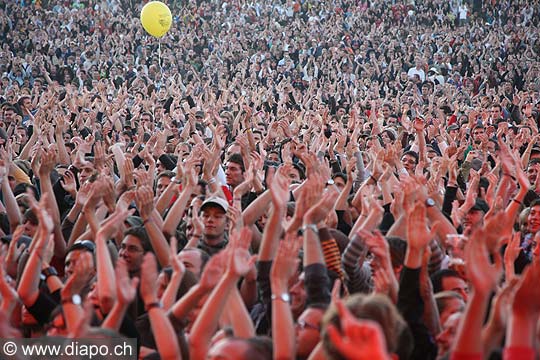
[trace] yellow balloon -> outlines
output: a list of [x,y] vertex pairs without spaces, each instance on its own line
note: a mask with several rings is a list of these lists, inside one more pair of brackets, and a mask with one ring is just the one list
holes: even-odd
[[167,5],[159,1],[153,1],[146,4],[142,9],[140,17],[143,28],[151,35],[158,38],[163,36],[167,33],[171,26],[172,22],[172,15],[170,10]]

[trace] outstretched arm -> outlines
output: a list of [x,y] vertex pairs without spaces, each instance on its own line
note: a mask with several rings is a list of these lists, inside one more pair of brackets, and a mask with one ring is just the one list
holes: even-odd
[[141,283],[140,290],[150,321],[152,332],[160,335],[154,337],[155,339],[160,358],[170,360],[176,360],[181,359],[181,355],[176,334],[171,323],[168,318],[165,311],[159,302],[157,296],[157,281],[158,275],[157,270],[157,266],[155,258],[151,253],[147,253],[144,258],[141,268]]

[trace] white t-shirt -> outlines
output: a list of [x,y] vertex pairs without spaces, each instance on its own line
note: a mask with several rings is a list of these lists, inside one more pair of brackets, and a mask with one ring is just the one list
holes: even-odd
[[464,20],[466,20],[467,19],[468,9],[466,5],[464,6],[460,6],[459,9],[459,19]]
[[419,75],[419,77],[422,82],[425,81],[425,73],[423,69],[416,69],[416,67],[413,67],[409,69],[407,74],[409,78],[413,78],[415,74],[416,75]]

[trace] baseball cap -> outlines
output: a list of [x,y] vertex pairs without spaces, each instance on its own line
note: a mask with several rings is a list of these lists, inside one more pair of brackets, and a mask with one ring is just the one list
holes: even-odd
[[458,130],[459,130],[459,126],[457,124],[453,124],[447,127],[447,131]]
[[485,213],[487,213],[489,211],[489,207],[487,203],[487,202],[482,199],[478,199],[478,197],[475,201],[475,205],[472,207],[470,211],[477,210],[482,211]]
[[134,216],[132,215],[127,217],[125,222],[128,223],[130,227],[132,227],[143,226],[144,223],[142,218],[138,216]]
[[228,204],[227,200],[224,199],[219,197],[214,196],[207,199],[202,203],[201,207],[201,211],[205,209],[206,207],[211,206],[216,206],[221,208],[225,213],[226,211],[227,213],[229,204]]
[[79,240],[81,241],[77,241],[70,246],[66,252],[66,254],[76,250],[83,250],[89,252],[93,254],[95,253],[95,245],[93,241],[89,240]]
[[[29,248],[29,246],[32,240],[32,238],[25,235],[23,235],[19,237],[17,244],[17,246],[24,244],[26,245],[26,248]],[[12,234],[8,235],[7,235],[0,238],[1,243],[9,245],[11,242],[12,238]]]
[[441,155],[440,151],[433,146],[434,145],[428,144],[426,147],[427,152],[433,152],[437,154],[437,156],[441,156]]

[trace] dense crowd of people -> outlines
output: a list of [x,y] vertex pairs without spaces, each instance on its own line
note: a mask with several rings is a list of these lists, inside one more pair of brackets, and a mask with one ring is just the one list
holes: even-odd
[[537,356],[540,307],[540,5],[539,1],[355,1],[351,0],[179,1],[169,3],[174,25],[161,40],[145,34],[138,17],[143,4],[129,0],[26,0],[18,2],[0,0],[0,238],[0,337],[136,337],[140,359],[532,359]]

